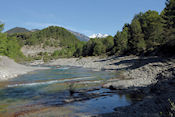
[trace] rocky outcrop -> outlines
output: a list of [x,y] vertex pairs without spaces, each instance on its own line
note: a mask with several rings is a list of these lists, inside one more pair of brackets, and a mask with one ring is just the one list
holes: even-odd
[[57,50],[61,50],[61,47],[45,47],[44,49],[43,45],[29,46],[25,45],[27,46],[23,46],[21,49],[22,53],[26,56],[37,56],[38,54],[48,52],[46,53],[50,54]]

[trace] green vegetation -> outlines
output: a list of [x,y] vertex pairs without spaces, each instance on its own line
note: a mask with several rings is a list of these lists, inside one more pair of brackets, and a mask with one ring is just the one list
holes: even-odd
[[173,102],[169,99],[168,98],[169,105],[170,103],[170,107],[169,111],[168,116],[171,117],[175,116],[175,103]]
[[[167,0],[166,3],[166,7],[160,14],[156,11],[152,11],[150,10],[144,13],[140,13],[136,15],[135,16],[132,21],[131,24],[125,24],[122,30],[117,32],[113,39],[114,43],[110,43],[112,47],[111,47],[106,50],[106,43],[103,43],[102,39],[92,39],[83,46],[83,49],[79,49],[80,53],[76,55],[85,56],[93,56],[105,54],[112,55],[118,55],[116,56],[123,55],[128,55],[132,54],[137,55],[148,55],[152,54],[161,55],[168,55],[166,54],[174,55],[175,53],[173,50],[175,49],[175,0]],[[82,50],[82,55],[81,53]]]
[[44,48],[51,47],[58,48],[51,53],[43,52],[39,53],[37,56],[33,57],[28,56],[28,60],[33,59],[43,59],[44,61],[48,61],[52,59],[56,59],[60,57],[76,57],[89,56],[112,55],[118,55],[116,56],[133,54],[136,55],[168,55],[166,54],[174,55],[175,51],[173,51],[175,48],[175,0],[167,0],[165,9],[159,14],[157,11],[152,11],[150,10],[144,13],[140,13],[135,16],[130,24],[124,24],[122,31],[118,31],[114,37],[110,36],[101,39],[101,38],[90,39],[88,42],[82,42],[77,39],[76,36],[67,30],[61,27],[53,26],[44,29],[40,31],[20,33],[10,34],[2,33],[3,28],[3,24],[0,25],[0,55],[8,56],[18,61],[19,58],[25,58],[20,51],[21,47],[26,46],[38,46]]
[[107,53],[113,48],[114,44],[113,38],[112,36],[108,36],[108,37],[100,39],[98,38],[91,39],[86,43],[84,43],[84,45],[77,49],[77,51],[73,54],[77,57],[82,56],[97,56],[102,55]]
[[[18,33],[10,35],[10,36],[15,37],[17,38],[19,43],[21,47],[24,46],[40,46],[40,47],[45,49],[47,47],[53,47],[58,49],[53,52],[53,53],[42,52],[38,54],[39,55],[32,58],[33,59],[39,59],[44,58],[42,59],[46,62],[50,60],[51,59],[55,59],[61,57],[72,57],[74,54],[77,48],[83,47],[82,46],[84,42],[79,41],[74,35],[65,29],[61,27],[54,26],[50,26],[50,27],[44,29],[40,31],[33,32],[27,33]],[[60,49],[61,47],[61,51]]]
[[52,46],[52,47],[56,46],[55,47],[59,46],[69,48],[75,49],[78,45],[80,42],[75,36],[65,29],[61,27],[54,26],[50,26],[50,27],[43,29],[44,30],[29,33],[25,33],[15,34],[13,35],[16,35],[21,42],[22,40],[23,45],[28,45],[32,46],[37,45]]
[[3,30],[4,24],[1,24],[0,27],[0,55],[7,56],[11,58],[16,60],[17,61],[21,61],[19,60],[24,59],[24,56],[20,50],[21,47],[20,46],[18,43],[17,39],[14,37],[9,36],[8,38],[6,33],[2,33],[1,31]]
[[147,53],[151,53],[152,52],[163,43],[163,36],[162,34],[163,30],[162,17],[157,13],[159,12],[148,10],[150,11],[148,11],[144,13],[140,13],[134,17],[134,18],[131,23],[132,24],[125,24],[122,31],[117,33],[114,38],[115,43],[113,51],[113,54],[120,55],[126,54],[143,55]]

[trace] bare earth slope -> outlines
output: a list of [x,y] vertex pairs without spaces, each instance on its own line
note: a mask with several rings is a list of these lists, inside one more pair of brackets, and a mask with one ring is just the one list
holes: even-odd
[[32,71],[39,69],[44,69],[46,68],[36,67],[31,67],[22,65],[15,62],[14,61],[14,60],[7,58],[9,57],[4,56],[0,56],[0,81],[3,80],[7,80],[11,78],[13,78],[19,75],[25,74]]

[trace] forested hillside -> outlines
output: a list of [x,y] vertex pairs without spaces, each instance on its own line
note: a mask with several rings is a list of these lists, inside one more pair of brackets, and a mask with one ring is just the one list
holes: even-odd
[[166,0],[166,6],[160,14],[156,11],[150,10],[144,13],[140,12],[139,14],[135,15],[133,19],[130,24],[126,23],[123,27],[122,31],[118,31],[114,37],[110,36],[101,39],[97,38],[95,39],[91,39],[87,42],[82,42],[77,39],[76,36],[67,30],[61,27],[53,26],[44,29],[40,31],[20,33],[17,33],[8,35],[1,32],[3,28],[3,24],[0,25],[0,54],[8,56],[15,59],[23,58],[23,55],[20,50],[25,46],[32,47],[37,46],[46,50],[52,46],[54,51],[50,53],[46,52],[39,52],[36,57],[33,57],[33,59],[41,59],[45,58],[45,60],[55,59],[59,57],[73,57],[88,56],[111,55],[131,55],[129,54],[142,56],[147,55],[174,55],[175,43],[175,0]]
[[[50,60],[51,59],[55,59],[59,57],[72,57],[77,48],[81,47],[83,44],[83,42],[79,41],[74,35],[67,30],[61,27],[53,26],[52,26],[39,31],[32,32],[18,33],[7,34],[5,33],[0,33],[1,38],[1,42],[0,44],[2,47],[1,51],[1,55],[5,55],[15,59],[19,58],[27,60],[38,59],[43,59],[46,61]],[[31,55],[24,57],[24,56],[21,51],[22,49],[26,47],[27,46],[28,51],[32,50],[31,51],[35,52],[35,55],[29,56]],[[1,30],[2,32],[4,26],[2,23],[1,26]],[[51,50],[48,54],[47,49],[50,49],[51,47]]]
[[[74,53],[78,47],[82,46],[83,42],[79,41],[74,35],[67,30],[61,27],[54,26],[50,26],[50,27],[43,29],[43,30],[30,33],[19,33],[11,35],[9,36],[13,37],[17,37],[18,41],[22,47],[28,46],[29,48],[32,47],[34,48],[32,51],[36,51],[40,53],[36,53],[37,55],[37,59],[41,59],[43,56],[45,60],[46,59],[50,60],[51,59],[61,57],[69,57],[73,56]],[[51,49],[49,48],[55,48],[49,53],[48,54],[47,49]],[[35,49],[45,50],[47,51],[41,51],[35,50]],[[38,47],[36,48],[34,47]]]

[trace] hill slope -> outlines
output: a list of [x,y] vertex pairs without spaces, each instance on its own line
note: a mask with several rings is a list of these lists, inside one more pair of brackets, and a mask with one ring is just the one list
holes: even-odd
[[87,41],[91,39],[87,36],[83,34],[76,32],[75,32],[71,30],[68,30],[73,34],[81,41]]
[[5,56],[0,56],[0,81],[3,80],[7,80],[11,78],[13,78],[19,75],[25,74],[32,71],[39,69],[43,69],[45,68],[37,67],[39,68],[25,66],[17,63],[13,60]]
[[50,55],[54,53],[55,52],[54,56],[72,56],[75,51],[77,47],[81,46],[82,42],[76,38],[77,37],[64,28],[55,26],[51,26],[49,27],[39,31],[28,33],[14,34],[14,36],[16,36],[19,42],[22,47],[22,51],[27,57],[28,55],[33,56],[42,55],[43,53],[47,53]]
[[27,29],[19,27],[16,27],[11,29],[5,32],[9,34],[19,33],[22,33],[31,32]]
[[[16,27],[11,29],[7,31],[6,32],[6,33],[10,34],[21,33],[32,32],[41,31],[39,29],[35,29],[29,30],[25,28],[20,27]],[[88,41],[90,38],[87,36],[83,34],[70,30],[67,30],[77,37],[77,39],[79,39],[81,41]]]

